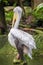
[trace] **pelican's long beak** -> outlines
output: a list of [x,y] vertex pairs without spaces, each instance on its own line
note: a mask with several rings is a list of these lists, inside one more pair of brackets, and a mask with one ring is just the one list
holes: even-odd
[[14,25],[18,17],[18,14],[16,13],[15,12],[13,16],[12,27],[14,27]]

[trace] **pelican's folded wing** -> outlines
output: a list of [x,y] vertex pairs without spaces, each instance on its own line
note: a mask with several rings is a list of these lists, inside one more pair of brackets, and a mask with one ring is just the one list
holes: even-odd
[[30,45],[35,47],[35,43],[33,38],[32,35],[29,34],[21,30],[12,28],[10,32],[11,32],[11,34],[15,35],[13,36],[25,43],[22,44],[26,44],[24,45],[29,46]]

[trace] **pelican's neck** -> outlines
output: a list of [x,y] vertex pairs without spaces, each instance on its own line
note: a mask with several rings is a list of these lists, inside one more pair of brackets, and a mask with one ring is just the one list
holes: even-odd
[[14,28],[18,29],[16,28],[18,28],[21,17],[22,16],[18,14],[18,17],[14,25]]

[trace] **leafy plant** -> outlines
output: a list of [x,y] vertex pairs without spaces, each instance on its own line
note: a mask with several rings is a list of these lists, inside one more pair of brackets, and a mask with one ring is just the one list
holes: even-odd
[[11,23],[11,21],[13,17],[13,12],[11,10],[10,12],[6,12],[5,14],[7,23]]
[[34,9],[32,14],[37,18],[35,19],[39,19],[43,20],[43,3],[40,4]]

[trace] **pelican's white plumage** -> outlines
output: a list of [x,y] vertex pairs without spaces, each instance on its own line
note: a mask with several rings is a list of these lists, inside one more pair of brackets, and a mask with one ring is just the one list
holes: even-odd
[[30,34],[23,31],[19,29],[18,28],[19,23],[21,18],[22,12],[22,8],[20,7],[16,7],[14,10],[14,12],[18,14],[18,18],[16,19],[16,23],[15,24],[11,29],[8,35],[8,40],[10,44],[14,47],[16,47],[15,43],[16,45],[16,42],[17,38],[18,39],[20,44],[24,44],[24,50],[23,50],[25,54],[26,52],[31,59],[32,59],[32,49],[36,49],[36,45],[34,40],[32,36],[31,34],[30,36]]

